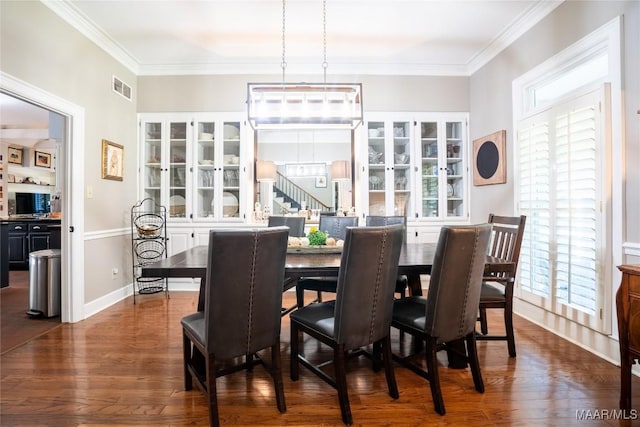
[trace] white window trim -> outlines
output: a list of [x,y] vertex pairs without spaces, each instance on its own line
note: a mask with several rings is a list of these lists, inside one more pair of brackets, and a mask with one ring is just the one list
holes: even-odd
[[[615,306],[613,287],[620,283],[621,274],[614,266],[622,264],[624,253],[623,247],[624,189],[625,172],[624,165],[624,142],[622,86],[622,17],[618,16],[593,32],[516,79],[512,82],[513,110],[512,133],[516,135],[519,121],[534,113],[532,100],[528,97],[534,87],[549,76],[586,59],[602,49],[607,49],[609,65],[608,81],[610,90],[610,157],[605,172],[609,178],[608,188],[604,194],[607,205],[603,207],[603,216],[606,220],[606,234],[608,238],[606,259],[611,261],[604,266],[604,304],[602,316],[602,324],[599,330],[604,333],[612,334]],[[518,212],[518,199],[516,194],[514,210]],[[516,168],[515,173],[516,183],[520,179]],[[520,289],[516,288],[516,295],[520,296]],[[517,149],[514,158],[518,158]],[[540,111],[548,107],[540,107]]]

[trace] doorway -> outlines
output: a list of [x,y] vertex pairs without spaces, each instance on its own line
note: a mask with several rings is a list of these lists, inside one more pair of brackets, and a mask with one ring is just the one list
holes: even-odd
[[65,197],[61,200],[62,217],[61,222],[61,318],[61,322],[76,322],[84,319],[84,289],[82,285],[84,274],[84,202],[83,198],[84,178],[84,128],[85,114],[84,109],[59,97],[13,77],[0,71],[0,92],[61,115],[64,119],[64,126],[62,132],[62,141],[58,156],[60,187]]

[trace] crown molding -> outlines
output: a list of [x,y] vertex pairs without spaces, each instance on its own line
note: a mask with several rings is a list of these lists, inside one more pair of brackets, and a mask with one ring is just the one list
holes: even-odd
[[127,68],[132,72],[137,75],[140,67],[138,61],[104,32],[98,28],[81,12],[66,0],[59,1],[41,0],[41,2],[69,24]]
[[[141,64],[107,34],[98,28],[81,12],[67,0],[56,1],[41,0],[41,2],[82,34],[109,54],[136,75],[160,76],[165,75],[202,75],[251,74],[282,75],[282,70],[278,63],[248,60],[241,62],[217,62],[197,64],[165,64],[145,65]],[[333,74],[378,75],[437,76],[470,76],[496,56],[503,50],[525,33],[566,0],[541,0],[524,12],[516,19],[494,40],[466,64],[441,64],[364,62],[332,63],[329,72]],[[322,70],[318,70],[318,64],[288,63],[287,73],[306,75],[322,74]]]
[[517,18],[495,39],[486,47],[468,62],[466,71],[468,76],[473,74],[499,54],[503,50],[514,42],[566,0],[545,0],[534,4]]

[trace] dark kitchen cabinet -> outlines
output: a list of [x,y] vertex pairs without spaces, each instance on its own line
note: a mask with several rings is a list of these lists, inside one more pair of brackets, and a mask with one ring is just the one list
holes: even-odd
[[8,252],[9,268],[23,268],[27,266],[28,260],[29,247],[27,238],[28,230],[26,223],[10,223],[8,227]]
[[[6,225],[7,229],[6,238],[7,252],[7,263],[9,269],[24,269],[28,268],[29,260],[29,254],[35,251],[47,249],[60,249],[60,223],[41,221],[39,222],[10,222]],[[3,249],[3,257],[5,253]]]

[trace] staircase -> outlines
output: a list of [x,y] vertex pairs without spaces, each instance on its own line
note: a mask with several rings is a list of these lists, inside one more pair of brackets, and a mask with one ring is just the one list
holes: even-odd
[[307,209],[318,209],[322,211],[330,210],[330,207],[326,205],[302,188],[290,180],[279,172],[277,172],[276,180],[273,187],[274,191],[273,197],[274,203],[274,213],[295,213],[301,209],[300,201],[307,201]]

